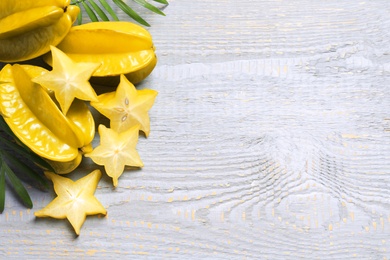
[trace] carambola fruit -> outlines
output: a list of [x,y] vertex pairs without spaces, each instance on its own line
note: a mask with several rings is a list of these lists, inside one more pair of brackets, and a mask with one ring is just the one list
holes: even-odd
[[[157,62],[155,50],[150,33],[142,27],[131,22],[117,21],[108,21],[106,22],[96,22],[73,26],[61,43],[56,46],[76,62],[86,62],[99,63],[102,65],[94,72],[91,82],[97,83],[101,85],[109,85],[116,86],[119,82],[119,77],[122,73],[135,85],[147,77],[153,70]],[[44,60],[51,65],[52,63],[51,54],[49,53],[44,56]]]
[[0,71],[0,106],[0,110],[4,119],[12,131],[18,139],[35,153],[48,161],[56,171],[58,173],[68,173],[77,167],[81,161],[81,156],[84,146],[88,149],[94,137],[95,131],[95,126],[92,114],[85,102],[78,100],[73,103],[66,117],[61,111],[57,105],[50,91],[31,81],[32,78],[47,72],[45,69],[30,65],[8,64]]
[[50,50],[50,45],[57,45],[66,36],[80,11],[78,7],[70,4],[70,0],[0,0],[0,62],[18,62],[32,59],[44,54]]

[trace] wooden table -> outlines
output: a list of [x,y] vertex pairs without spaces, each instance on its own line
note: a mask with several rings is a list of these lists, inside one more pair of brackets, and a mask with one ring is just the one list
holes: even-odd
[[[144,17],[150,22],[159,61],[154,73],[138,87],[156,89],[159,93],[151,112],[151,135],[147,138],[140,138],[137,148],[145,165],[142,170],[130,170],[123,174],[116,189],[112,187],[111,179],[105,176],[100,181],[96,196],[108,210],[107,217],[89,216],[77,238],[67,220],[36,219],[32,212],[43,207],[53,199],[54,193],[29,188],[35,207],[28,211],[7,191],[6,210],[0,216],[0,258],[122,258],[243,259],[390,259],[390,2],[386,0],[359,1],[353,0],[241,0],[170,0],[170,5],[165,10],[166,18],[145,12]],[[81,170],[69,176],[76,179],[96,168],[90,161],[84,161]]]

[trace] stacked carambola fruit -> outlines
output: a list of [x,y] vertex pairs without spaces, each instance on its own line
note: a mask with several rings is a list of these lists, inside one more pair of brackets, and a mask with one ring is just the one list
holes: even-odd
[[[101,85],[108,85],[115,86],[119,83],[119,75],[124,75],[131,83],[136,84],[146,78],[153,70],[157,61],[151,36],[147,30],[135,24],[128,22],[97,22],[72,26],[80,10],[77,6],[70,5],[70,0],[40,0],[6,1],[2,0],[0,4],[0,62],[7,63],[16,63],[42,57],[50,66],[52,61],[50,50],[50,46],[56,46],[70,57],[74,62],[86,62],[101,63],[100,67],[94,72],[92,81]],[[2,115],[13,131],[25,145],[52,164],[54,169],[60,173],[70,172],[77,167],[81,160],[80,150],[87,149],[94,136],[95,125],[88,107],[82,102],[75,101],[68,113],[64,115],[58,106],[54,96],[46,90],[30,80],[44,72],[44,68],[24,65],[20,67],[7,65],[2,69],[0,76],[0,106]],[[27,105],[21,109],[15,107],[22,103]],[[10,111],[19,111],[11,115]]]

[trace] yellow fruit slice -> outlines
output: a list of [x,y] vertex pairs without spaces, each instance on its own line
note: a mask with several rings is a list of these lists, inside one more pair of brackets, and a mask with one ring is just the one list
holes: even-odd
[[143,167],[143,163],[136,149],[139,133],[139,126],[136,125],[121,133],[119,133],[109,128],[107,128],[103,125],[99,125],[98,129],[100,137],[100,145],[95,148],[92,152],[85,154],[85,156],[91,158],[96,164],[104,166],[107,175],[113,178],[113,184],[115,188],[118,183],[118,179],[122,174],[124,172],[125,166]]
[[51,45],[51,52],[53,56],[53,69],[49,72],[39,77],[33,79],[33,81],[53,91],[56,99],[61,107],[62,113],[66,114],[74,99],[78,98],[79,99],[89,101],[97,101],[97,96],[89,81],[90,78],[93,73],[101,64],[97,63],[75,62],[59,49]]
[[91,102],[90,104],[98,111],[109,119],[110,119],[110,127],[114,130],[120,133],[120,132],[125,131],[135,125],[139,125],[141,130],[148,136],[150,131],[150,121],[148,113],[152,106],[158,93],[154,90],[148,89],[137,90],[134,85],[127,80],[122,74],[121,76],[121,81],[116,90],[116,91],[104,93],[98,96],[98,102]]
[[87,215],[92,215],[101,214],[106,215],[107,211],[94,195],[97,186],[101,177],[101,173],[99,169],[94,171],[75,182],[68,178],[63,177],[53,173],[45,172],[46,177],[53,182],[54,190],[57,195],[57,197],[44,208],[34,213],[36,217],[50,217],[58,219],[62,219],[67,218],[74,229],[76,234],[79,235],[81,227],[85,220]]
[[[18,83],[10,82],[4,83],[0,85],[0,109],[4,115],[4,119],[16,136],[35,153],[44,158],[57,161],[70,161],[76,158],[79,154],[77,147],[71,146],[60,139],[46,126],[37,118],[28,105],[24,102],[17,86],[21,87],[17,78]],[[13,69],[11,65],[7,65],[2,70],[0,74],[0,78],[7,78],[7,75],[13,75]],[[15,71],[18,76],[26,77],[22,68],[17,68]],[[20,69],[22,71],[19,75]]]

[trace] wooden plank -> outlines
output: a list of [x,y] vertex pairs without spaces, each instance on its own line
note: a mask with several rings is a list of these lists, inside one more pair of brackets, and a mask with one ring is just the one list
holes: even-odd
[[[165,17],[147,15],[159,59],[157,69],[139,88],[154,88],[160,92],[151,113],[151,135],[140,139],[138,149],[145,166],[141,171],[129,170],[120,177],[118,187],[113,189],[109,177],[103,177],[96,195],[109,212],[107,217],[89,217],[82,228],[81,235],[76,239],[67,221],[34,218],[33,212],[49,203],[53,194],[30,189],[35,208],[27,211],[7,193],[6,210],[0,217],[0,255],[5,257],[46,258],[106,257],[161,258],[198,258],[325,259],[387,259],[389,255],[390,216],[389,212],[390,182],[390,92],[388,87],[390,72],[389,1],[337,1],[279,0],[209,1],[171,0]],[[86,159],[81,170],[70,177],[76,178],[96,168]]]

